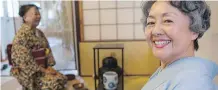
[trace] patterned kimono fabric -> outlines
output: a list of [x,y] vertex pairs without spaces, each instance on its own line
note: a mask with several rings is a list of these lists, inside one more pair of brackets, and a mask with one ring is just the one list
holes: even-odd
[[55,61],[51,51],[47,58],[48,58],[48,63],[47,61],[48,66],[47,71],[48,69],[53,71],[57,74],[48,74],[40,71],[40,66],[35,62],[31,52],[31,50],[36,47],[35,46],[43,48],[48,48],[51,50],[49,46],[48,42],[43,32],[37,29],[30,29],[32,28],[25,24],[23,24],[20,29],[17,33],[13,41],[12,45],[12,57],[11,55],[13,65],[11,71],[11,75],[14,76],[23,87],[24,90],[64,90],[64,86],[67,82],[67,78],[63,75],[52,68],[55,64]]

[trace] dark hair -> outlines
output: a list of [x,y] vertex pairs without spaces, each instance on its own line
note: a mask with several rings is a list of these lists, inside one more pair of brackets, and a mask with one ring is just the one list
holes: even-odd
[[[184,14],[188,16],[189,16],[190,20],[190,30],[194,32],[199,34],[197,38],[197,39],[194,40],[194,49],[197,51],[199,47],[198,43],[198,39],[202,37],[205,32],[207,31],[210,26],[210,20],[211,12],[209,7],[206,3],[205,1],[169,1],[169,4],[181,11]],[[152,6],[156,1],[148,1],[144,3],[142,7],[143,13],[144,15],[142,20],[143,20],[144,27],[146,27],[147,18],[149,14],[150,10],[150,9]]]
[[[21,5],[19,9],[19,13],[20,17],[22,17],[27,13],[30,8],[35,7],[38,11],[40,8],[39,7],[33,4],[27,4],[25,5]],[[23,22],[26,22],[24,20],[23,18]]]

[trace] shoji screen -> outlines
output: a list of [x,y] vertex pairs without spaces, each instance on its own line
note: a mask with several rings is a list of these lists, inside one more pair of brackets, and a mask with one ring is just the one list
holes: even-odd
[[80,12],[82,12],[80,17],[82,17],[82,32],[83,40],[81,41],[113,41],[132,40],[144,40],[145,38],[141,21],[142,15],[141,5],[142,1],[84,1],[80,4],[82,4],[80,8],[82,8]]

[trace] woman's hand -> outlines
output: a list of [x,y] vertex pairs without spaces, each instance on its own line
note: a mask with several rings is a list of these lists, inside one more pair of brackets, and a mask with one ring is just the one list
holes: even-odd
[[57,73],[54,69],[50,67],[46,68],[45,68],[41,66],[40,65],[40,69],[43,73],[47,74],[56,75]]
[[56,69],[55,71],[52,67],[49,67],[45,69],[45,73],[48,74],[56,75],[57,71],[56,73]]
[[44,67],[40,66],[40,70],[41,72],[46,73],[46,69]]
[[50,74],[55,75],[56,73],[56,71],[52,68],[51,67],[45,68],[41,66],[40,67],[41,72],[45,73],[46,74]]

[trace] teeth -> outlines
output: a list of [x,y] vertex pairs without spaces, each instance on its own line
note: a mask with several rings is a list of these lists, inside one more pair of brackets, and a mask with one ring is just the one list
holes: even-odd
[[160,45],[167,44],[171,42],[172,41],[155,41],[155,44]]

